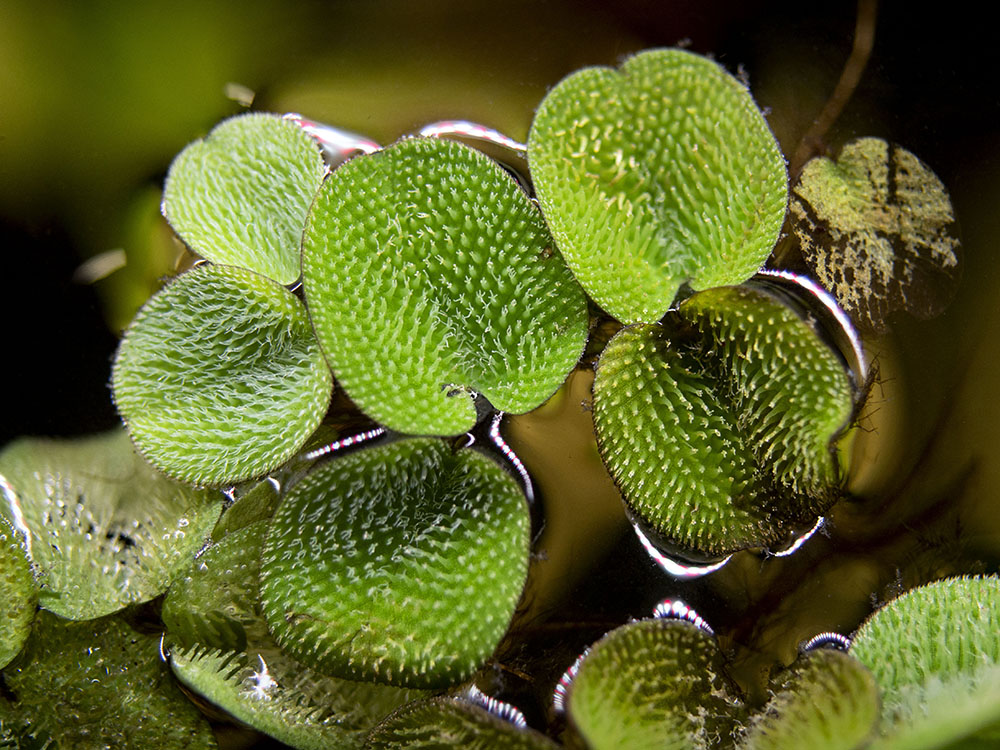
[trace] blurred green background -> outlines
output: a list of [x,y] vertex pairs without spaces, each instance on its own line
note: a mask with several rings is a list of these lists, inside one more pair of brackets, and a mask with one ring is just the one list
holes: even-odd
[[[632,51],[683,42],[745,75],[787,154],[791,153],[832,90],[851,47],[856,8],[854,2],[564,0],[482,3],[452,0],[287,3],[274,0],[155,3],[112,2],[51,3],[0,1],[0,238],[5,256],[3,337],[5,382],[1,444],[19,434],[82,435],[116,423],[107,382],[119,330],[169,269],[178,249],[158,214],[160,186],[172,156],[222,118],[243,110],[293,111],[388,142],[432,120],[455,117],[479,121],[523,140],[537,102],[562,76],[586,64],[615,64]],[[857,91],[827,139],[834,150],[851,138],[871,134],[899,142],[930,165],[951,191],[964,239],[965,275],[952,308],[934,321],[898,320],[891,336],[871,344],[884,376],[873,392],[875,431],[867,442],[871,503],[847,506],[836,518],[840,532],[818,544],[816,553],[761,573],[750,562],[717,579],[702,606],[729,625],[734,638],[766,647],[768,612],[791,612],[807,601],[828,603],[815,618],[800,620],[799,629],[855,625],[871,606],[871,592],[962,569],[995,569],[1000,562],[1000,263],[1000,90],[994,31],[968,3],[921,5],[890,1],[880,5],[873,56]],[[96,283],[80,283],[79,265],[91,257],[125,252],[126,266]]]

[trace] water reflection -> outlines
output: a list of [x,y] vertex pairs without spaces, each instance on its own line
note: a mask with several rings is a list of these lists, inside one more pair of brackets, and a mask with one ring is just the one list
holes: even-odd
[[715,572],[727,564],[732,557],[732,554],[717,562],[706,564],[695,564],[668,556],[655,547],[637,523],[633,523],[633,528],[639,539],[644,549],[655,562],[668,574],[676,578],[685,579],[697,578]]

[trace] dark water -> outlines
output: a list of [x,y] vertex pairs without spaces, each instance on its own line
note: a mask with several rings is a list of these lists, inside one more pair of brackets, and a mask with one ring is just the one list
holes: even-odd
[[[478,120],[523,139],[535,103],[564,74],[586,64],[614,64],[628,52],[689,40],[692,50],[712,54],[730,69],[743,68],[786,153],[791,152],[832,89],[852,43],[854,4],[603,1],[575,3],[310,3],[293,11],[276,2],[222,4],[212,11],[183,2],[170,12],[110,2],[37,11],[27,3],[8,3],[0,12],[0,231],[7,261],[3,278],[5,379],[1,443],[19,434],[80,434],[104,429],[116,421],[107,386],[115,332],[139,283],[114,277],[90,286],[71,281],[81,259],[115,248],[164,247],[143,193],[158,186],[174,153],[240,107],[222,94],[226,83],[238,81],[256,92],[255,109],[295,111],[388,141],[426,122],[453,116]],[[904,3],[884,3],[879,10],[874,52],[856,93],[827,137],[831,147],[871,134],[898,142],[931,166],[950,190],[963,236],[964,277],[952,307],[935,321],[895,320],[892,334],[868,344],[880,372],[851,488],[856,496],[833,509],[828,527],[790,558],[740,554],[717,574],[693,581],[671,580],[644,554],[590,448],[586,385],[509,432],[558,520],[548,540],[551,576],[535,583],[516,637],[502,654],[496,684],[537,722],[550,688],[578,650],[630,616],[646,616],[663,596],[680,596],[713,625],[742,685],[755,692],[773,665],[793,660],[798,643],[823,630],[852,631],[878,602],[919,583],[959,572],[996,571],[1000,563],[1000,401],[995,397],[1000,363],[1000,270],[996,250],[1000,229],[1000,96],[992,30],[963,3],[916,9]]]

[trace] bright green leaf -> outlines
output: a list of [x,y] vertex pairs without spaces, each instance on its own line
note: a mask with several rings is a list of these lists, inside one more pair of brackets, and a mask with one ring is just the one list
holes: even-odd
[[41,739],[52,738],[52,749],[147,747],[162,750],[197,750],[217,747],[208,724],[191,702],[180,692],[159,656],[158,637],[139,634],[117,618],[106,618],[82,622],[68,622],[46,612],[40,612],[24,652],[3,672],[6,685],[17,701],[9,704],[0,697],[0,721],[9,722],[16,733]]
[[686,281],[696,290],[743,282],[757,271],[773,249],[784,219],[787,197],[787,180],[784,160],[773,135],[745,86],[710,59],[678,49],[646,51],[627,60],[619,71],[608,68],[588,68],[568,76],[548,94],[537,111],[529,137],[529,162],[538,198],[560,250],[589,295],[609,313],[624,322],[655,322],[663,316]]
[[853,412],[853,390],[840,358],[796,312],[762,291],[743,287],[725,287],[698,293],[682,304],[675,319],[660,325],[637,325],[622,330],[607,346],[600,360],[594,388],[594,418],[601,454],[632,512],[644,520],[663,543],[694,559],[720,557],[743,548],[772,545],[807,527],[837,499],[842,476],[834,449]]
[[194,252],[213,262],[244,267],[287,285],[298,279],[300,239],[309,208],[326,171],[319,146],[296,124],[273,114],[251,113],[232,118],[218,125],[204,140],[193,142],[176,157],[167,176],[162,211],[174,229]]
[[222,504],[221,494],[175,483],[156,472],[134,452],[124,431],[117,430],[107,434],[74,440],[20,439],[0,453],[0,467],[7,502],[0,506],[0,511],[14,526],[27,528],[26,548],[39,573],[39,601],[42,607],[70,619],[95,618],[156,597],[184,570],[204,543],[219,516]]
[[199,484],[224,485],[265,474],[289,459],[315,430],[329,405],[333,381],[300,300],[271,280],[240,268],[206,265],[183,274],[147,302],[124,335],[113,368],[114,399],[136,445],[151,463],[175,478]]
[[530,520],[527,505],[518,485],[496,462],[473,450],[452,451],[442,440],[414,439],[354,452],[319,467],[290,490],[275,514],[263,553],[261,595],[268,623],[281,647],[308,665],[336,676],[416,687],[446,687],[467,678],[491,656],[508,627],[526,579]]
[[0,669],[7,665],[20,650],[29,635],[38,600],[38,591],[33,576],[29,559],[25,550],[23,536],[15,530],[6,516],[0,513]]
[[715,748],[730,742],[734,724],[742,709],[734,691],[723,674],[724,660],[712,636],[692,624],[672,619],[651,619],[632,623],[616,629],[597,642],[583,660],[568,692],[568,712],[571,725],[582,737],[590,750],[653,750]]
[[482,153],[450,140],[413,138],[370,155],[357,157],[335,170],[325,182],[312,211],[303,241],[303,279],[310,316],[338,381],[360,408],[380,423],[405,434],[462,434],[475,424],[472,391],[483,395],[499,410],[521,414],[539,405],[560,386],[583,352],[587,331],[586,299],[553,244],[539,212],[510,176]]

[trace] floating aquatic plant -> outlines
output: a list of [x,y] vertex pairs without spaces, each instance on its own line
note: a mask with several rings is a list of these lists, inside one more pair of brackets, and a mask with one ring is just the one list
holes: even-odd
[[958,746],[962,742],[995,742],[1000,736],[1000,612],[1000,578],[990,576],[949,578],[911,590],[879,609],[857,630],[850,652],[871,670],[883,694],[883,733],[885,746],[922,748]]
[[959,279],[960,259],[956,220],[947,190],[931,169],[906,149],[877,138],[860,138],[845,145],[836,161],[823,156],[807,162],[792,195],[791,212],[804,259],[822,283],[861,327],[880,332],[886,331],[890,314],[900,309],[922,318],[936,317],[952,299]]
[[38,600],[41,607],[66,618],[85,620],[112,613],[128,605],[148,601],[163,593],[205,542],[222,509],[222,495],[168,480],[135,454],[124,430],[115,430],[103,435],[75,440],[20,439],[0,452],[0,479],[7,502],[0,506],[0,514],[21,533],[24,546],[38,574]]
[[[43,747],[64,750],[83,748],[143,746],[174,750],[208,749],[217,747],[207,721],[173,683],[166,665],[160,661],[156,637],[138,633],[116,616],[80,622],[69,622],[47,612],[39,612],[25,650],[3,673],[8,694],[0,697],[0,724],[24,747]],[[7,700],[11,693],[17,701]]]
[[214,265],[185,272],[157,294],[140,311],[123,336],[112,372],[115,402],[138,448],[156,468],[180,480],[199,484],[224,485],[262,475],[287,462],[320,423],[330,401],[332,380],[301,301],[277,283],[244,269]]
[[477,420],[473,396],[480,393],[498,410],[520,414],[534,408],[554,393],[582,354],[587,332],[586,299],[554,245],[539,211],[510,176],[484,154],[450,140],[409,138],[379,152],[351,160],[330,174],[315,200],[303,240],[303,282],[313,325],[337,379],[357,405],[379,422],[402,433],[452,435],[470,430]]
[[842,651],[830,648],[806,650],[782,676],[766,706],[750,720],[746,734],[738,746],[742,750],[792,750],[796,748],[810,748],[816,750],[851,750],[863,746],[876,732],[880,708],[878,688],[870,671],[856,659]]
[[275,514],[262,556],[261,595],[268,624],[282,648],[309,666],[339,677],[415,687],[442,688],[466,679],[487,660],[506,631],[523,588],[527,572],[530,518],[524,496],[514,479],[489,457],[470,449],[455,452],[441,441],[424,437],[356,451],[318,468],[293,487]]
[[15,529],[4,515],[0,514],[0,669],[7,665],[19,651],[28,637],[38,601],[38,594],[29,559],[24,547],[24,538]]
[[594,388],[594,418],[601,454],[631,511],[665,544],[690,560],[717,559],[740,549],[774,545],[804,531],[837,499],[843,475],[836,448],[853,413],[854,397],[842,360],[794,310],[758,288],[727,287],[694,294],[663,324],[640,324],[625,328],[610,341],[600,358]]
[[243,267],[288,285],[300,277],[299,245],[308,209],[327,170],[318,144],[297,124],[272,114],[250,113],[223,121],[205,139],[192,143],[175,158],[166,179],[162,211],[175,231],[194,252],[212,262]]
[[258,521],[231,533],[204,553],[185,576],[175,583],[164,603],[163,615],[171,668],[184,685],[248,725],[294,747],[304,749],[329,747],[360,748],[367,730],[395,708],[420,696],[417,691],[338,679],[320,674],[281,651],[269,633],[259,603],[260,553],[268,523]]
[[784,160],[770,129],[745,86],[714,61],[680,49],[645,51],[625,61],[620,70],[590,67],[568,76],[545,97],[532,124],[528,145],[531,174],[546,219],[563,255],[589,295],[609,313],[625,323],[657,321],[669,309],[683,283],[697,290],[740,283],[756,273],[772,251],[786,214],[787,180]]
[[431,750],[448,747],[460,747],[472,750],[490,750],[495,747],[510,750],[553,750],[559,746],[541,733],[502,718],[469,700],[458,696],[453,698],[439,698],[413,703],[399,710],[372,731],[366,745],[366,750]]
[[[176,157],[168,177],[162,210],[177,234],[206,264],[180,274],[149,300],[126,331],[113,369],[113,396],[129,431],[75,442],[20,441],[0,452],[0,665],[0,744],[64,747],[134,742],[167,748],[212,746],[206,724],[179,696],[163,661],[190,694],[292,747],[556,747],[552,739],[526,726],[544,718],[506,702],[505,687],[540,684],[518,664],[515,609],[548,606],[523,595],[530,562],[547,565],[545,550],[530,556],[532,476],[499,434],[501,412],[530,412],[560,388],[581,357],[598,361],[592,416],[602,456],[648,549],[704,563],[749,547],[779,548],[804,532],[843,494],[849,428],[866,375],[859,340],[828,294],[801,278],[794,293],[754,276],[773,249],[785,215],[788,179],[774,137],[745,86],[712,60],[677,49],[632,56],[619,70],[591,68],[568,77],[541,102],[526,148],[486,127],[446,120],[389,146],[296,116],[246,115],[230,119]],[[775,680],[770,702],[754,714],[708,624],[675,596],[660,602],[655,618],[623,625],[590,645],[559,682],[549,733],[576,747],[850,748],[872,739],[880,687],[886,696],[877,743],[924,747],[990,736],[1000,697],[991,584],[963,582],[913,605],[951,624],[921,632],[924,653],[900,668],[885,645],[904,641],[893,603],[863,627],[852,655],[810,650]],[[950,203],[932,174],[908,152],[868,139],[806,166],[792,208],[804,256],[857,318],[876,327],[896,303],[926,314],[920,295],[942,302],[958,266]],[[805,289],[820,300],[848,340],[844,356],[827,342],[824,316],[790,298]],[[510,152],[513,169],[441,136],[460,137]],[[110,614],[166,593],[162,606],[131,607],[125,616],[157,634],[142,635]],[[853,263],[884,269],[887,246],[896,254],[891,279],[870,269],[860,284]],[[573,423],[591,437],[588,384]],[[962,598],[980,606],[969,622],[953,624]],[[578,473],[543,485],[574,496]],[[956,658],[934,650],[954,636]],[[334,374],[342,387],[330,409]],[[598,304],[627,327],[601,317]]]
[[611,750],[615,748],[712,748],[729,741],[740,712],[739,695],[725,675],[724,660],[713,638],[706,630],[691,623],[672,618],[641,620],[614,630],[592,646],[580,664],[576,676],[568,690],[567,708],[571,725],[591,750]]

